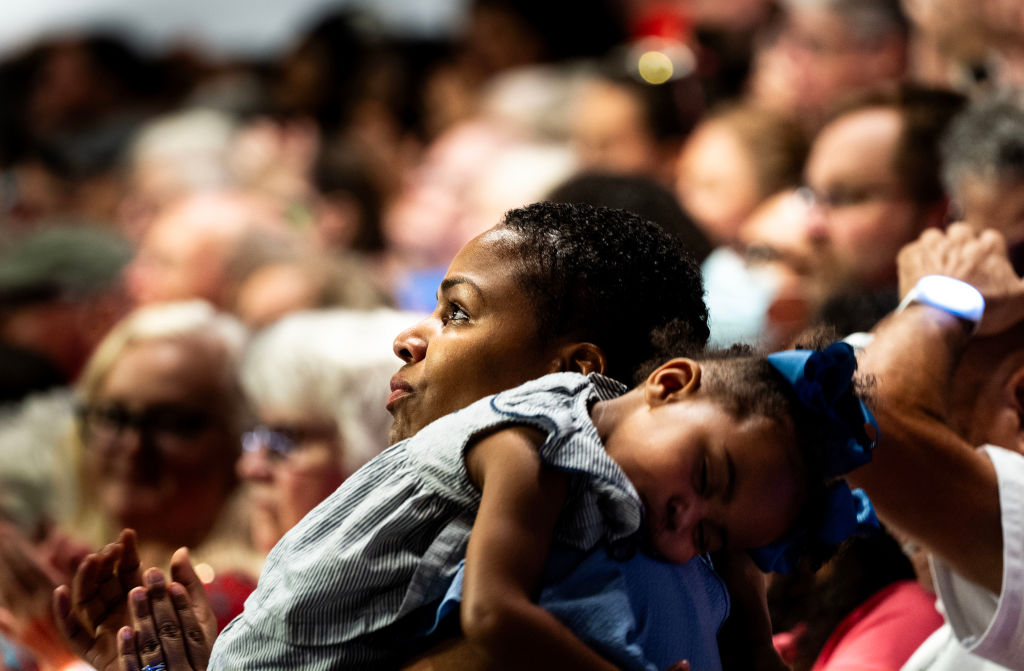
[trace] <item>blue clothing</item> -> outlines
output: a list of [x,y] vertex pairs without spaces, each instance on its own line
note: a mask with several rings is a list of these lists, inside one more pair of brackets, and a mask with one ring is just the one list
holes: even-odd
[[538,452],[543,463],[569,475],[568,500],[555,528],[553,543],[583,552],[603,543],[615,544],[637,536],[643,512],[638,495],[620,468],[606,453],[588,412],[596,401],[621,395],[626,388],[609,378],[560,372],[484,399],[430,424],[410,439],[397,443],[359,470],[284,536],[270,553],[256,589],[246,602],[245,611],[228,625],[215,642],[209,669],[378,669],[396,665],[418,651],[436,609],[463,558],[481,494],[467,473],[464,455],[476,436],[508,425],[529,425],[547,435]]
[[[616,559],[603,545],[586,554],[555,547],[548,562],[538,603],[571,629],[578,638],[621,669],[632,671],[663,671],[682,659],[689,660],[693,669],[703,671],[721,671],[721,662],[717,644],[717,634],[729,613],[729,599],[725,584],[715,572],[707,558],[700,556],[683,565],[659,561],[641,553],[625,560]],[[461,568],[438,610],[438,628],[446,618],[457,619],[462,587]]]

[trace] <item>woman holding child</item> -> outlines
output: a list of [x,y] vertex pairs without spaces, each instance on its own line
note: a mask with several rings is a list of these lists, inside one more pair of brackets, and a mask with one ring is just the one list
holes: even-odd
[[[639,252],[626,260],[634,265],[641,263],[654,280],[637,292],[629,291],[615,296],[614,283],[621,278],[634,281],[638,278],[622,274],[621,269],[595,266],[592,278],[587,276],[588,264],[617,259],[622,263],[622,240],[612,243],[613,253],[594,253],[579,244],[570,244],[568,257],[556,237],[574,215],[580,219],[580,211],[560,210],[552,206],[536,206],[531,210],[518,212],[525,230],[533,229],[533,238],[544,243],[538,253],[526,244],[531,233],[519,233],[507,221],[467,246],[453,264],[442,286],[437,310],[426,322],[396,341],[396,349],[407,363],[393,387],[394,391],[390,403],[396,418],[394,437],[400,438],[421,428],[424,424],[485,394],[501,390],[531,375],[564,369],[582,372],[605,369],[605,357],[618,365],[606,367],[623,377],[640,362],[656,352],[648,336],[649,330],[635,328],[634,320],[643,319],[678,333],[687,329],[672,317],[681,314],[703,314],[703,306],[694,298],[700,291],[684,292],[675,286],[681,276],[688,273],[691,287],[696,274],[692,264],[672,265],[665,262],[665,256],[648,250],[637,250],[637,242],[631,241],[625,247]],[[478,535],[480,542],[470,541],[470,568],[474,556],[497,558],[494,567],[484,566],[489,559],[473,570],[485,575],[492,571],[505,575],[501,584],[519,593],[525,622],[535,621],[550,635],[561,639],[566,651],[581,655],[593,669],[608,664],[578,643],[559,623],[546,620],[543,611],[533,605],[529,595],[542,567],[540,563],[545,553],[536,549],[545,547],[555,526],[561,499],[569,492],[573,492],[573,482],[564,482],[561,476],[541,470],[536,459],[553,434],[550,423],[532,422],[533,429],[515,429],[492,433],[470,448],[470,439],[477,437],[472,432],[466,433],[467,460],[457,464],[470,484],[488,482],[485,497],[479,500],[483,517],[499,513],[490,532]],[[576,408],[576,414],[584,429],[590,420],[591,399],[599,399],[602,395],[587,386],[607,386],[604,395],[614,396],[603,401],[614,405],[596,406],[609,410],[608,419],[619,418],[607,425],[596,414],[589,430],[599,446],[607,436],[609,453],[598,459],[608,473],[616,473],[619,509],[627,512],[618,532],[612,531],[610,537],[630,537],[630,531],[638,528],[643,512],[642,502],[629,482],[626,473],[633,472],[639,481],[647,475],[630,467],[622,469],[607,456],[616,453],[623,454],[623,465],[629,462],[629,449],[619,450],[619,446],[629,446],[613,437],[621,427],[642,417],[647,408],[659,408],[659,413],[685,420],[695,428],[710,423],[717,431],[705,431],[704,436],[718,435],[724,429],[727,435],[731,429],[713,421],[716,412],[730,412],[717,407],[729,394],[716,399],[708,392],[716,385],[702,382],[703,368],[691,362],[682,366],[674,364],[662,369],[640,388],[623,395],[624,388],[602,378],[591,379],[570,375],[571,383],[556,385],[563,387],[578,386],[577,393],[568,394],[568,408]],[[647,515],[660,521],[661,530],[687,532],[664,535],[670,542],[680,538],[678,546],[656,543],[675,559],[689,558],[697,550],[705,550],[714,545],[727,545],[727,533],[740,536],[738,546],[762,545],[775,538],[782,530],[790,525],[796,509],[795,497],[778,518],[771,519],[776,528],[746,529],[724,517],[709,514],[707,522],[700,528],[695,516],[684,509],[671,488],[659,489],[660,478],[655,478],[650,486],[644,484],[639,488],[657,502],[657,510]],[[716,459],[687,457],[682,465],[689,475],[682,479],[695,490],[704,489],[713,484],[717,496],[723,500],[741,490],[727,483],[736,482],[736,457],[726,447],[728,440],[716,443]],[[784,403],[771,411],[778,416],[774,422],[764,411],[751,414],[753,425],[740,427],[757,436],[774,435],[773,442],[780,447],[792,436],[793,427]],[[506,557],[494,548],[505,546],[501,542],[506,531],[500,513],[513,513],[520,526],[510,528],[536,534],[534,510],[540,511],[548,522],[534,539],[542,545],[531,547],[531,542]],[[537,477],[524,477],[532,469],[534,474],[543,473],[545,486],[532,493],[540,495],[525,507],[514,506],[505,511],[501,502],[509,500],[510,493],[519,496],[521,486],[536,486]],[[308,550],[303,538],[315,543],[317,535],[315,522],[308,522],[284,539],[286,544],[294,542]],[[786,381],[771,364],[756,363],[783,397],[793,397]],[[223,638],[213,659],[229,650],[251,650],[245,636],[235,636],[236,647]],[[490,465],[504,463],[510,454],[523,469],[507,469],[515,476],[503,485],[502,468],[496,470]],[[457,516],[460,536],[452,555],[457,558],[470,533],[462,513]],[[616,521],[612,519],[598,522],[591,519],[591,543],[608,534],[601,528]],[[529,325],[521,335],[526,337],[503,341],[500,336],[514,326],[523,327],[524,323]],[[772,485],[797,489],[788,468],[780,479],[776,476]],[[467,567],[467,582],[482,585],[486,596],[489,580],[482,580]],[[777,455],[780,463],[787,463],[799,457],[782,448]],[[357,477],[353,484],[342,488],[340,498],[359,488],[363,479]],[[692,306],[699,306],[698,310],[680,311],[677,297],[681,295]],[[489,277],[499,277],[499,291],[485,291]],[[467,258],[476,261],[479,274],[461,268]],[[313,622],[308,613],[295,609],[296,622]],[[164,656],[153,657],[150,649],[141,661],[147,664],[160,662]],[[519,355],[513,356],[500,348],[504,344],[520,347]],[[464,365],[478,351],[487,355],[476,360],[477,368]],[[411,452],[407,444],[393,448],[386,455]],[[241,663],[241,658],[230,652],[225,662],[233,666]],[[485,617],[483,629],[469,628],[470,632],[483,632],[485,640],[489,635]],[[498,436],[509,440],[508,447],[493,446]],[[486,536],[495,534],[498,542],[488,550]],[[849,398],[849,373],[853,369],[848,367],[844,395]],[[449,407],[444,386],[453,394],[453,407]],[[602,277],[613,286],[594,288]],[[574,273],[567,274],[572,262],[583,266]],[[236,624],[236,633],[250,625],[243,620]],[[695,321],[706,336],[706,326],[699,316]],[[617,235],[643,238],[633,230]],[[530,646],[511,646],[511,652],[521,652]],[[474,486],[462,487],[462,492],[469,496]],[[613,307],[611,320],[605,317],[607,307]],[[521,562],[506,562],[507,557],[518,556]],[[542,446],[539,453],[532,446],[538,439]],[[703,455],[709,451],[706,447],[693,452]],[[404,646],[404,655],[411,653],[411,646]],[[140,614],[148,615],[148,609],[143,605]],[[672,267],[681,269],[683,273],[671,273]],[[635,227],[643,222],[626,220]],[[547,440],[538,429],[548,430]],[[637,426],[646,430],[647,424],[641,421]],[[583,210],[583,218],[594,213]],[[463,613],[476,607],[463,607]],[[746,464],[741,472],[750,473]],[[249,642],[259,645],[260,641],[254,639]],[[742,381],[748,379],[742,374],[738,379]],[[634,308],[629,299],[640,305]],[[476,350],[474,338],[481,348]],[[464,391],[466,398],[457,395]],[[677,485],[679,478],[671,478]],[[688,402],[675,404],[684,399]]]

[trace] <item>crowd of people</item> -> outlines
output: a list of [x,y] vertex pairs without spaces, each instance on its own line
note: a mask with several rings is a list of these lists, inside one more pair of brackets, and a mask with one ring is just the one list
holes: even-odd
[[0,671],[193,671],[209,669],[558,669],[846,671],[1024,670],[1024,104],[1024,10],[1012,2],[940,0],[471,0],[461,31],[444,41],[387,36],[350,8],[318,16],[286,52],[265,60],[214,60],[193,47],[153,54],[114,32],[56,33],[0,60]]

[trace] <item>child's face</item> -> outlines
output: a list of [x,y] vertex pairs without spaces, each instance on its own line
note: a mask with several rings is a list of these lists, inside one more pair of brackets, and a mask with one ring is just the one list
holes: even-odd
[[391,434],[392,443],[409,437],[437,418],[466,406],[483,397],[512,387],[558,369],[554,344],[538,342],[536,312],[532,303],[521,289],[513,264],[498,244],[516,233],[492,229],[466,244],[452,262],[438,292],[438,305],[429,317],[398,335],[394,343],[395,353],[406,363],[392,380],[392,393],[387,406],[394,418]]
[[642,498],[650,543],[658,554],[671,562],[684,563],[697,554],[725,548],[746,549],[767,545],[782,536],[797,517],[802,491],[797,451],[791,433],[765,417],[752,417],[739,422],[719,404],[704,397],[694,396],[643,408],[629,417],[617,432],[626,438],[608,442],[608,453],[622,467]]

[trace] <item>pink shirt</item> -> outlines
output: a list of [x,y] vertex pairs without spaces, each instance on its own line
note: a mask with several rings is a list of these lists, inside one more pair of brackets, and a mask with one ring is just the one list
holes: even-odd
[[935,597],[927,592],[914,581],[908,580],[891,584],[879,591],[844,618],[826,642],[811,671],[898,671],[920,644],[943,623],[943,618],[935,608]]

